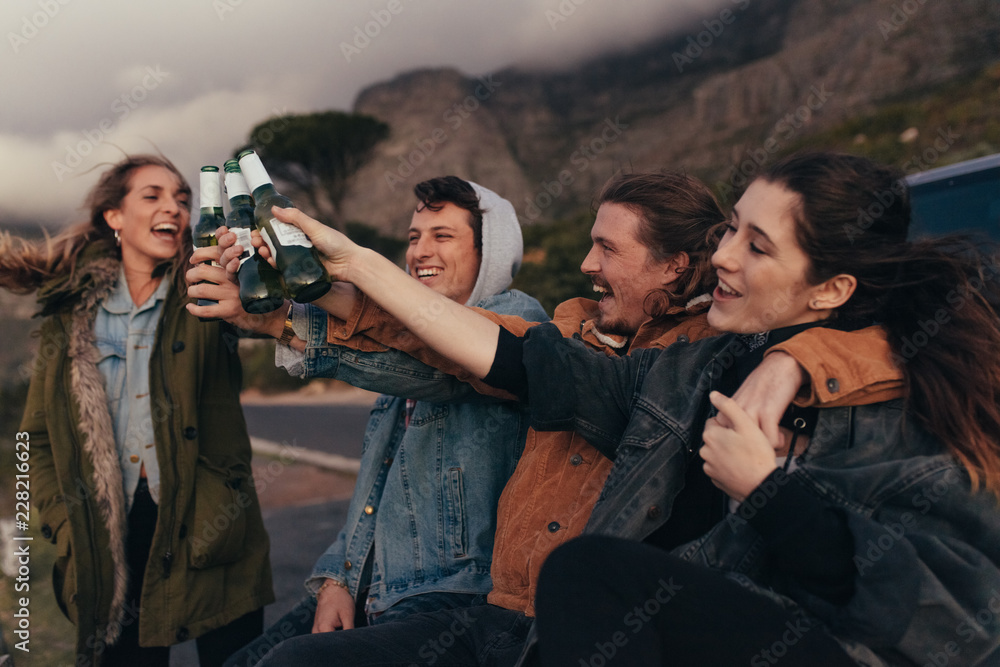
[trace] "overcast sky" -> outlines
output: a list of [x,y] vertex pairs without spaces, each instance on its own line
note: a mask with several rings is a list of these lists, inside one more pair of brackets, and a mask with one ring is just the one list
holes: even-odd
[[359,90],[413,68],[450,66],[474,76],[512,65],[559,68],[601,52],[628,48],[669,31],[672,26],[707,14],[712,3],[701,0],[388,0],[285,0],[177,0],[160,3],[132,0],[3,0],[0,4],[0,24],[5,39],[0,46],[0,90],[4,99],[0,121],[0,220],[76,221],[83,196],[96,179],[93,165],[120,158],[117,146],[129,152],[159,150],[176,162],[195,187],[200,165],[221,163],[246,137],[250,127],[274,114],[350,109]]

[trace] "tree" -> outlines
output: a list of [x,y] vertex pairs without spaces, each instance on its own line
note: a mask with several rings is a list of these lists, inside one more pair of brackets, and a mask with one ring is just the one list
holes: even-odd
[[524,262],[511,286],[535,296],[551,316],[556,305],[571,298],[582,296],[593,298],[592,280],[580,271],[581,263],[591,248],[590,230],[593,223],[593,215],[587,211],[581,213],[546,224],[541,223],[525,226],[522,230],[524,241]]
[[330,111],[303,115],[290,115],[274,118],[257,125],[250,132],[250,143],[261,157],[271,177],[291,185],[290,197],[304,197],[317,218],[330,226],[343,230],[344,224],[339,206],[347,193],[349,178],[369,160],[377,144],[389,136],[389,126],[371,116]]

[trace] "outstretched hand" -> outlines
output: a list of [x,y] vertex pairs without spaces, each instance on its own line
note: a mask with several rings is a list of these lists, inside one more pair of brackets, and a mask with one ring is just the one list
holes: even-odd
[[713,483],[733,499],[742,501],[777,467],[774,447],[752,417],[732,399],[714,390],[710,395],[710,401],[719,411],[718,415],[706,421],[703,436],[704,443],[699,451],[704,461],[704,471],[712,479]]
[[[331,277],[335,280],[351,282],[349,275],[352,261],[360,247],[345,235],[338,231],[321,223],[295,208],[282,208],[275,206],[271,211],[279,221],[292,224],[301,229],[311,241],[316,249],[321,254],[324,265]],[[270,252],[265,255],[262,249],[261,254],[270,258]]]

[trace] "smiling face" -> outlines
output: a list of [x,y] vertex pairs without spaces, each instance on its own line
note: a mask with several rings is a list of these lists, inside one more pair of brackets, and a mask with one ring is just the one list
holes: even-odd
[[414,212],[409,230],[409,244],[406,254],[406,260],[410,275],[439,293],[460,304],[465,304],[471,296],[478,276],[481,258],[480,251],[475,248],[474,232],[469,220],[469,212],[449,202],[436,212],[426,208]]
[[653,259],[648,248],[638,240],[638,232],[641,222],[640,216],[624,205],[606,202],[599,207],[591,234],[593,246],[581,265],[581,271],[591,277],[595,292],[602,294],[599,304],[600,314],[596,325],[602,332],[628,336],[632,336],[649,317],[644,308],[646,297],[652,292],[662,288],[677,280],[675,257],[661,262]]
[[190,193],[175,173],[164,167],[156,165],[146,165],[135,170],[131,175],[128,191],[117,208],[106,211],[104,215],[107,224],[119,233],[123,263],[127,270],[152,271],[155,266],[173,258],[181,251],[190,220]]
[[824,319],[830,315],[823,284],[811,286],[805,281],[810,261],[797,242],[794,212],[800,204],[799,196],[780,185],[758,180],[751,184],[735,206],[726,231],[712,259],[719,281],[713,295],[713,304],[708,314],[708,321],[715,328],[726,332],[755,333]]

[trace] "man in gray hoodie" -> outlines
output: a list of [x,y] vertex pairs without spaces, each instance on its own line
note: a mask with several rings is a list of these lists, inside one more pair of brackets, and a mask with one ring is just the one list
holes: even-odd
[[[309,595],[258,639],[230,658],[226,665],[252,665],[280,641],[299,634],[347,629],[363,623],[384,623],[417,612],[468,606],[481,602],[492,586],[489,576],[499,497],[521,454],[528,425],[523,409],[440,382],[444,375],[402,353],[357,351],[328,343],[326,312],[312,305],[293,304],[252,322],[253,329],[278,337],[276,364],[301,377],[333,377],[366,389],[384,392],[375,402],[365,435],[361,466],[345,524],[333,543],[319,558],[306,584]],[[490,190],[451,175],[422,182],[413,188],[418,200],[411,222],[406,257],[409,275],[456,302],[538,322],[549,319],[538,302],[520,291],[507,289],[521,262],[522,237],[512,204]],[[232,309],[232,283],[220,285],[220,305],[212,313],[245,328],[252,321]]]

